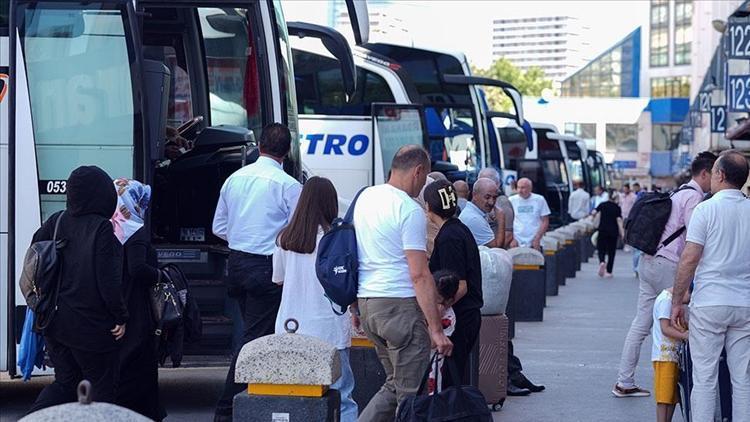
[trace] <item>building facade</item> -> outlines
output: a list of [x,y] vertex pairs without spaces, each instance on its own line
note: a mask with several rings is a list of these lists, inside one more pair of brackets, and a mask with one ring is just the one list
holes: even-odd
[[570,73],[584,64],[588,60],[583,56],[587,43],[586,39],[588,28],[580,23],[577,19],[569,16],[527,16],[514,18],[502,18],[494,19],[492,25],[492,51],[493,59],[506,58],[519,68],[525,70],[535,66],[541,68],[553,83],[558,84]]
[[[583,116],[579,111],[570,111],[571,117],[559,116],[561,130],[578,135],[595,133],[596,148],[605,152],[605,157],[622,179],[634,179],[661,186],[674,185],[674,175],[684,168],[698,151],[683,140],[682,131],[684,122],[689,118],[691,98],[696,96],[712,59],[712,55],[722,36],[713,29],[712,21],[726,16],[741,4],[741,0],[710,2],[686,0],[651,0],[640,27],[562,82],[560,102],[578,98],[576,106],[585,111]],[[637,117],[628,112],[626,119],[613,113],[601,113],[602,109],[612,108],[611,101],[627,103],[628,111],[639,104],[644,104]],[[637,97],[647,100],[638,104],[628,100]]]

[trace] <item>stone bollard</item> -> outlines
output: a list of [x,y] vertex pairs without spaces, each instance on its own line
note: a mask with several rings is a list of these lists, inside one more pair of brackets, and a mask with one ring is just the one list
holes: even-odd
[[509,318],[518,321],[543,321],[543,312],[545,304],[545,283],[544,256],[537,250],[529,248],[513,248],[508,251],[513,259],[514,269],[509,298]]
[[91,383],[85,380],[78,384],[78,402],[59,405],[43,409],[23,417],[20,421],[25,422],[66,422],[70,421],[91,422],[99,421],[118,422],[148,422],[152,420],[128,409],[107,403],[92,402],[91,397]]
[[373,397],[380,389],[384,383],[386,378],[384,369],[378,357],[373,343],[366,337],[357,335],[353,326],[352,328],[352,339],[350,353],[350,364],[354,376],[355,384],[352,397],[358,405],[358,410],[361,413]]
[[572,257],[573,259],[573,265],[576,271],[580,271],[581,267],[580,254],[580,249],[582,246],[579,241],[579,239],[582,235],[577,227],[573,226],[565,226],[558,229],[558,230],[572,237],[571,242],[572,247],[574,252]]
[[553,239],[557,241],[556,260],[555,279],[557,280],[558,286],[562,286],[566,285],[567,272],[566,269],[566,255],[565,242],[566,236],[560,233],[558,233],[554,232],[547,232],[544,236]]
[[593,218],[589,217],[582,221],[586,224],[588,241],[586,245],[587,249],[588,257],[591,258],[595,255],[596,250],[592,242],[592,234],[598,229],[594,223]]
[[546,235],[542,239],[542,247],[544,256],[545,278],[545,292],[547,296],[557,296],[559,292],[559,285],[558,278],[563,274],[558,271],[558,251],[559,241],[554,237]]
[[575,278],[576,274],[575,257],[576,259],[575,248],[575,235],[567,230],[558,229],[554,231],[563,237],[563,268],[566,278]]
[[340,421],[340,396],[338,391],[328,389],[340,376],[341,372],[339,352],[335,347],[315,337],[295,333],[298,327],[297,320],[290,319],[285,322],[286,334],[264,336],[245,344],[239,353],[235,371],[235,383],[248,383],[248,390],[237,394],[234,398],[233,411],[233,420],[253,422],[314,420],[315,421]]
[[591,243],[588,236],[588,230],[587,226],[584,221],[580,221],[569,225],[575,228],[578,232],[578,236],[576,240],[578,246],[578,258],[582,264],[588,262],[589,257],[588,254],[588,248],[587,243]]

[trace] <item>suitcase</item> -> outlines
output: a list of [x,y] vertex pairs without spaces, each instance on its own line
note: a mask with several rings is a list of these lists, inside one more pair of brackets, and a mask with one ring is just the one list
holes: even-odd
[[[690,394],[692,391],[692,361],[691,361],[689,344],[686,342],[680,347],[679,360],[679,366],[680,370],[678,384],[680,402],[680,406],[684,422],[691,422],[690,405]],[[718,376],[718,381],[719,393],[717,400],[715,420],[723,422],[731,422],[732,418],[732,390],[728,367],[726,361],[726,351],[723,350],[720,358]]]
[[482,323],[479,336],[479,375],[478,380],[479,388],[486,400],[487,404],[491,405],[494,412],[501,409],[507,395],[507,384],[508,320],[505,315],[491,315],[482,317]]

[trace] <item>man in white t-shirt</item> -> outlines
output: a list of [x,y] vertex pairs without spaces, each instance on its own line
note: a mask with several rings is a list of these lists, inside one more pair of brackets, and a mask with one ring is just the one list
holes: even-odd
[[427,152],[419,146],[409,145],[401,148],[393,158],[389,183],[369,188],[362,192],[355,205],[353,221],[357,236],[359,267],[358,309],[353,309],[354,314],[361,313],[361,327],[374,345],[386,373],[386,382],[361,413],[360,420],[371,421],[392,421],[395,417],[397,405],[407,396],[416,394],[428,366],[432,340],[437,350],[444,355],[450,355],[453,346],[443,332],[436,301],[437,295],[434,280],[429,270],[426,249],[426,219],[424,211],[413,199],[420,193],[430,169],[430,161]]
[[726,349],[728,366],[732,383],[732,421],[750,421],[750,299],[750,211],[750,202],[740,190],[748,178],[748,160],[737,151],[724,151],[713,166],[711,177],[712,198],[697,205],[687,228],[686,244],[681,256],[675,281],[672,305],[671,324],[676,327],[684,324],[684,312],[678,300],[688,288],[692,279],[694,287],[690,305],[689,332],[694,384],[691,396],[692,421],[713,421],[716,402],[718,365],[722,346]]
[[514,241],[510,247],[530,247],[539,250],[542,237],[549,227],[549,216],[551,213],[547,203],[544,197],[532,192],[533,186],[532,181],[527,178],[522,178],[517,182],[518,194],[510,198],[515,213],[514,226]]

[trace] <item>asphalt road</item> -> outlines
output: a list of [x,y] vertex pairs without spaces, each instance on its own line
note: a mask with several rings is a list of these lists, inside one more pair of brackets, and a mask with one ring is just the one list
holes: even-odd
[[[630,255],[619,250],[614,279],[599,279],[595,274],[594,259],[583,266],[577,277],[561,287],[559,296],[548,298],[543,323],[518,323],[516,327],[515,349],[524,366],[524,371],[532,381],[546,385],[547,391],[528,397],[507,399],[504,409],[494,414],[495,421],[573,421],[577,422],[592,421],[646,421],[655,419],[655,406],[652,398],[615,399],[610,392],[615,380],[620,350],[629,324],[634,314],[637,291],[637,281],[630,270]],[[226,368],[209,369],[167,369],[160,372],[161,392],[164,404],[169,414],[167,421],[211,421],[215,402],[222,389]],[[51,381],[51,377],[40,377],[26,383],[17,380],[0,382],[0,421],[14,421],[23,415],[45,384]],[[651,389],[650,340],[644,345],[636,380],[646,388]],[[682,421],[678,411],[674,418],[675,422]]]

